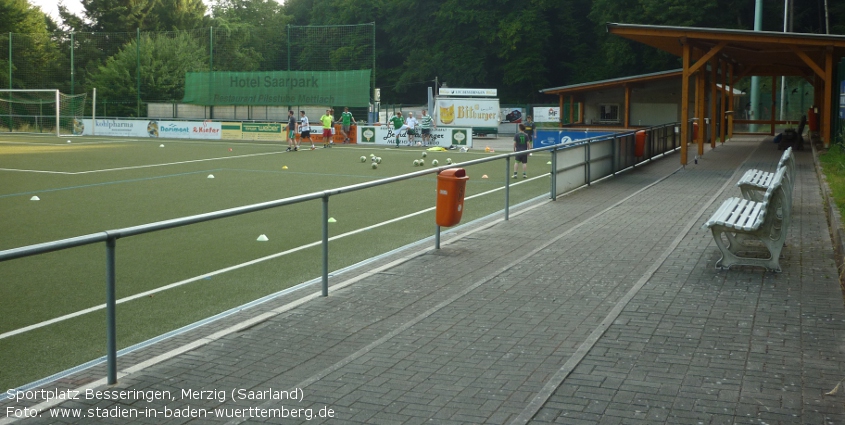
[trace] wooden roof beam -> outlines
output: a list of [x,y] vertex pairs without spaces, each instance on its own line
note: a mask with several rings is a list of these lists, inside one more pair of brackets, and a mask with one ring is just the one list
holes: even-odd
[[688,71],[688,74],[691,74],[695,72],[700,68],[706,64],[727,45],[727,41],[722,41],[717,45],[713,47],[703,56],[696,61],[696,63],[691,66]]
[[789,44],[788,47],[806,64],[819,76],[824,79],[825,77],[825,72],[812,59],[805,53],[793,45]]

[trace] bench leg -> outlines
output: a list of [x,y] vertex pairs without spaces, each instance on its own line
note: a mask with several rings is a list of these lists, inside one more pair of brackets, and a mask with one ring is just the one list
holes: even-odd
[[[737,233],[731,231],[735,229],[729,229],[719,226],[712,226],[711,230],[714,240],[722,255],[720,259],[715,263],[715,268],[723,270],[727,270],[734,265],[741,265],[760,266],[775,272],[782,272],[779,263],[779,258],[784,242],[780,239],[771,239],[772,229],[768,229],[760,235]],[[741,241],[752,241],[752,240],[761,242],[766,251],[768,258],[750,257],[738,255],[739,252],[743,251]],[[728,241],[727,245],[722,238],[723,233]]]

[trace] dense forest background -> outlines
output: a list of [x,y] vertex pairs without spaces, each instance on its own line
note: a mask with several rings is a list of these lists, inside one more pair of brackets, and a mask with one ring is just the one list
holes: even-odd
[[[494,0],[287,0],[283,5],[271,0],[215,0],[210,9],[200,0],[82,0],[84,11],[80,17],[60,7],[61,22],[55,22],[24,0],[0,0],[0,87],[10,87],[8,57],[2,44],[14,46],[12,88],[68,88],[71,80],[69,51],[75,52],[74,90],[81,91],[87,86],[99,87],[106,96],[134,90],[135,58],[143,56],[144,76],[143,99],[179,99],[186,70],[208,70],[201,36],[214,27],[215,43],[224,43],[227,48],[214,51],[213,70],[284,70],[287,25],[342,25],[375,22],[376,86],[381,88],[382,102],[401,103],[421,102],[436,78],[452,87],[496,87],[504,103],[548,101],[538,89],[678,68],[680,59],[605,33],[606,22],[741,29],[753,29],[754,0],[527,0],[519,2]],[[845,34],[845,1],[808,0],[794,3],[792,23],[793,32]],[[784,1],[765,0],[763,31],[783,31]],[[161,33],[171,34],[166,38],[152,36]]]

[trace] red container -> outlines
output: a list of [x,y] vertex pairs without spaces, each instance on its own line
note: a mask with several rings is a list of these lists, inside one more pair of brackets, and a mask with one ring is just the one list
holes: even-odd
[[437,175],[436,222],[437,225],[443,227],[453,226],[459,223],[462,216],[464,199],[466,182],[469,179],[464,168],[446,169]]

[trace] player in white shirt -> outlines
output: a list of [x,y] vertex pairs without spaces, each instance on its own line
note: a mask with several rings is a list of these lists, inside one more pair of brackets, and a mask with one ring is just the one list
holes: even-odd
[[418,123],[412,112],[409,112],[409,114],[405,121],[405,124],[408,128],[407,134],[408,136],[409,145],[413,146],[415,139],[415,129]]

